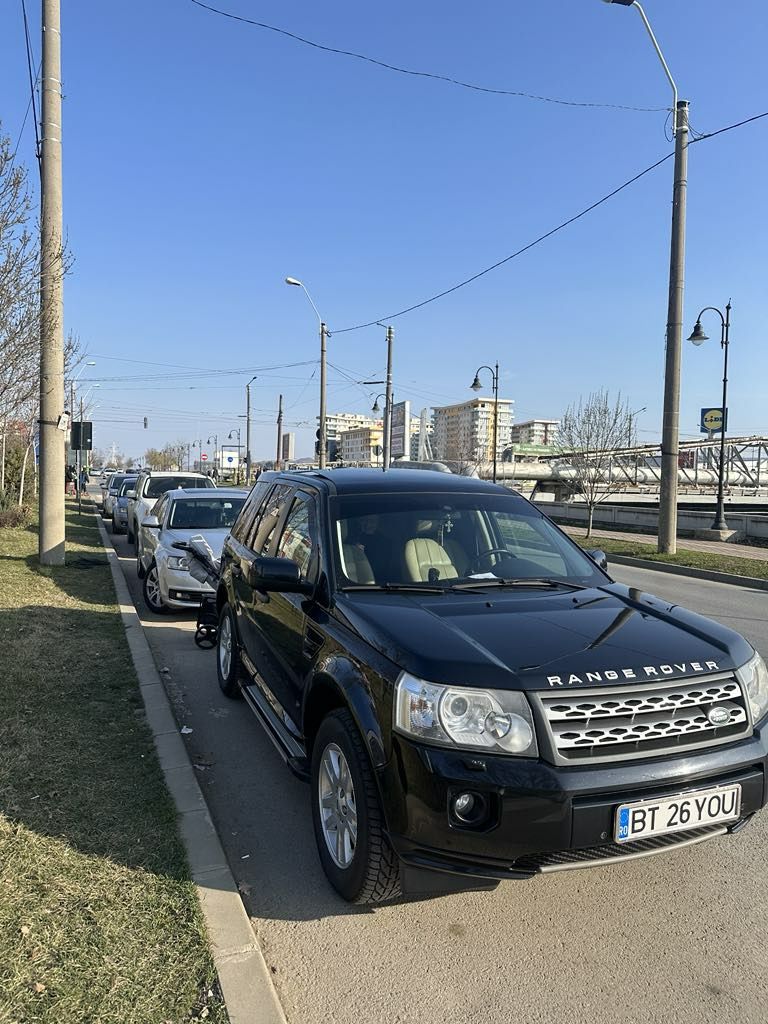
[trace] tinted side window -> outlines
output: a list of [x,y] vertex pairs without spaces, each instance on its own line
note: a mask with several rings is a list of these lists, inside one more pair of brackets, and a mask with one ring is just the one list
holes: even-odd
[[314,508],[310,501],[298,496],[294,501],[287,517],[277,546],[276,555],[294,561],[299,567],[302,579],[307,580],[313,576],[313,559],[317,549]]
[[246,501],[231,532],[231,536],[240,543],[245,544],[255,518],[264,499],[271,486],[269,482],[256,483]]
[[258,556],[266,554],[289,495],[294,490],[292,485],[278,484],[271,491],[265,503],[261,516],[257,519],[249,536],[247,546]]

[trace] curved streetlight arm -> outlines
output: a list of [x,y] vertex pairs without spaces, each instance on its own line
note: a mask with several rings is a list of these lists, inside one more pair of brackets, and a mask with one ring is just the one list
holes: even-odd
[[486,369],[491,373],[493,379],[495,379],[495,372],[492,366],[484,365],[479,367],[475,375],[477,379],[481,370]]
[[673,133],[676,134],[677,128],[677,115],[678,89],[650,23],[641,5],[637,0],[631,5],[636,8],[642,19],[655,50],[658,56],[673,92]]
[[710,311],[717,313],[720,317],[723,328],[725,327],[726,319],[722,312],[718,307],[705,307],[702,309],[697,317],[697,322],[700,322],[702,316],[705,312]]
[[312,298],[308,290],[302,281],[289,277],[285,277],[285,283],[287,284],[299,287],[303,290],[318,318],[318,320],[321,324],[324,322],[319,311]]

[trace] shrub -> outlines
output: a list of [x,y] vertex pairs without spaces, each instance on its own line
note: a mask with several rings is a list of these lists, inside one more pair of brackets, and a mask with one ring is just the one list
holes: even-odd
[[16,528],[26,526],[31,522],[32,512],[31,507],[24,505],[20,506],[16,505],[11,505],[4,508],[0,508],[0,528]]

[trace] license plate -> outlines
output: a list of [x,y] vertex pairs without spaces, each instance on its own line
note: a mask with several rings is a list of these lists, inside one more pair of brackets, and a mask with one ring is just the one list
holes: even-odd
[[615,826],[615,842],[620,843],[697,828],[703,826],[736,820],[740,815],[741,785],[728,785],[655,800],[640,801],[621,805],[617,808]]

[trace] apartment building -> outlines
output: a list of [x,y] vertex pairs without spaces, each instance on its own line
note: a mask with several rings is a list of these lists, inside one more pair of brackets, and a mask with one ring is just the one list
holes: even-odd
[[[463,403],[433,408],[433,434],[432,445],[435,459],[447,461],[481,462],[493,460],[494,398],[479,397]],[[513,400],[499,398],[498,403],[498,420],[497,451],[499,459],[504,449],[509,446],[514,417]]]

